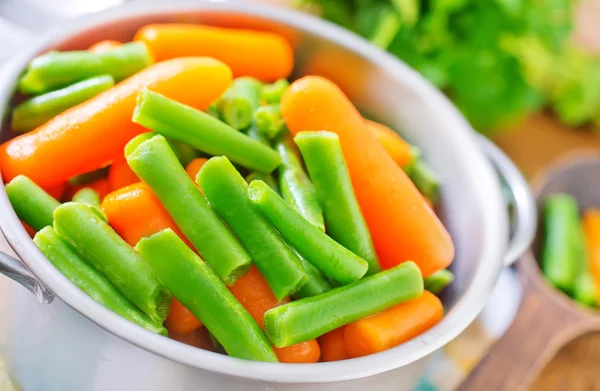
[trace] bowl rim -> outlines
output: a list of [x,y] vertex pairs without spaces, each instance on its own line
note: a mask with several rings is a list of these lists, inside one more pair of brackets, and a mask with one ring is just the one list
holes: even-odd
[[491,293],[502,267],[502,260],[508,241],[508,219],[498,179],[490,164],[476,146],[472,128],[445,96],[404,63],[342,28],[313,16],[278,6],[222,0],[211,0],[203,2],[172,1],[168,2],[133,2],[108,10],[66,21],[8,62],[0,78],[0,102],[4,103],[0,112],[0,121],[4,121],[18,76],[37,53],[68,38],[102,25],[115,23],[137,17],[186,12],[218,11],[266,18],[302,30],[317,32],[322,37],[357,54],[402,81],[404,85],[416,91],[429,101],[434,102],[440,117],[453,128],[449,147],[458,151],[469,164],[465,165],[466,174],[477,180],[478,199],[482,210],[483,234],[481,258],[472,280],[461,298],[436,326],[420,336],[389,350],[368,356],[341,361],[301,365],[257,362],[234,358],[199,349],[152,333],[126,320],[94,301],[67,280],[39,251],[21,224],[9,203],[0,174],[0,227],[10,245],[31,271],[58,297],[72,308],[108,332],[145,350],[178,363],[203,370],[255,380],[283,383],[324,383],[358,379],[383,373],[415,362],[445,345],[461,333],[477,316]]

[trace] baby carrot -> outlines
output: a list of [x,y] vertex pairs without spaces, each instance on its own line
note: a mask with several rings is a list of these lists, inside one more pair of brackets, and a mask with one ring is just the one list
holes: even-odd
[[97,192],[93,189],[88,187],[84,187],[76,192],[73,197],[71,201],[77,202],[81,202],[89,204],[89,205],[99,207],[101,203],[100,197]]
[[398,266],[364,278],[351,284],[331,290],[320,295],[291,302],[270,310],[265,315],[265,331],[276,347],[283,347],[318,337],[337,328],[374,314],[403,302],[420,297],[423,292],[423,284],[420,270],[414,262],[409,261]]
[[575,260],[577,263],[577,274],[576,281],[573,293],[573,298],[577,301],[584,305],[595,309],[598,305],[597,298],[598,293],[589,263],[587,248],[582,225],[578,216],[577,215],[576,226],[572,234],[572,243]]
[[375,315],[357,321],[346,326],[344,336],[345,346],[350,357],[358,357],[376,353],[389,349],[409,340],[425,332],[435,325],[442,319],[444,310],[441,301],[432,293],[425,291],[422,296],[413,300],[399,304]]
[[267,281],[275,296],[279,300],[297,291],[306,282],[307,276],[299,259],[292,249],[288,246],[254,206],[247,196],[248,186],[244,179],[226,157],[212,157],[202,168],[197,178],[197,182],[202,189],[212,208],[219,214],[249,253],[253,261]]
[[33,240],[36,245],[51,263],[70,281],[96,301],[125,318],[153,332],[166,335],[166,331],[162,325],[153,322],[120,294],[108,281],[89,265],[76,255],[72,248],[66,244],[52,228],[48,226],[37,233]]
[[96,43],[92,45],[88,48],[88,51],[95,53],[103,53],[117,48],[121,46],[122,44],[121,42],[114,40],[104,40]]
[[229,88],[217,102],[216,106],[221,118],[228,124],[234,128],[240,130],[246,130],[251,124],[254,111],[260,106],[261,92],[262,84],[256,79],[249,77],[241,77],[234,80]]
[[597,302],[600,303],[600,209],[590,208],[584,212],[583,219],[583,226],[587,251],[588,255],[589,268],[595,283],[597,295]]
[[225,349],[230,356],[260,361],[277,362],[277,359],[264,333],[250,315],[227,289],[210,267],[191,250],[184,243],[172,230],[167,229],[142,240],[136,245],[136,249],[154,270],[159,277],[173,293],[176,298],[198,318]]
[[274,347],[273,349],[277,356],[279,361],[283,363],[289,363],[302,364],[315,363],[319,361],[321,353],[320,347],[316,339],[312,339],[307,341],[298,343],[287,347],[279,348]]
[[403,171],[388,155],[372,133],[368,131],[364,119],[340,89],[330,81],[316,76],[309,76],[294,82],[284,93],[281,103],[282,113],[292,134],[309,129],[325,130],[338,133],[357,199],[370,231],[380,263],[383,268],[389,268],[408,260],[415,260],[425,276],[447,267],[451,263],[454,256],[454,246],[450,236],[442,224],[423,200],[421,195]]
[[249,186],[248,195],[254,204],[293,248],[303,257],[323,273],[329,277],[343,284],[348,284],[357,280],[364,276],[368,268],[367,262],[336,242],[322,231],[312,225],[286,203],[278,194],[262,181],[254,181]]
[[109,168],[108,175],[108,180],[112,191],[122,188],[140,181],[139,179],[131,169],[128,164],[124,157],[116,160],[113,163]]
[[208,161],[206,158],[194,158],[186,167],[186,172],[190,178],[194,181],[203,165]]
[[[222,63],[210,58],[181,58],[154,64],[99,95],[68,110],[33,131],[10,140],[0,146],[0,166],[5,180],[10,180],[20,174],[24,174],[43,187],[57,185],[76,175],[91,171],[105,166],[124,154],[122,149],[130,139],[146,130],[130,121],[135,106],[138,93],[146,87],[194,107],[203,109],[223,93],[231,82],[231,71]],[[203,87],[199,90],[189,87],[198,85]],[[57,159],[57,155],[69,158]]]
[[302,154],[324,215],[328,235],[345,247],[368,262],[369,266],[368,274],[376,273],[381,270],[369,231],[356,198],[338,137],[334,132],[320,132],[300,132],[294,139]]
[[10,202],[18,217],[37,232],[46,226],[51,226],[53,222],[53,211],[61,204],[28,178],[22,175],[19,175],[6,185],[5,189]]
[[68,182],[62,182],[62,183],[50,187],[46,187],[44,190],[54,198],[59,201],[62,200],[66,190],[68,186]]
[[318,340],[321,350],[321,361],[327,362],[344,360],[350,358],[345,347],[344,334],[346,326],[341,327],[333,330],[319,337]]
[[72,246],[76,254],[97,270],[127,298],[155,322],[162,323],[166,317],[171,299],[171,295],[158,279],[148,264],[100,217],[95,208],[83,203],[68,202],[55,209],[54,216],[54,228],[59,235]]
[[78,82],[61,89],[49,92],[45,94],[37,96],[20,104],[13,109],[11,121],[11,129],[16,132],[22,133],[27,132],[40,126],[64,111],[83,102],[114,86],[114,79],[109,75],[101,75]]
[[170,333],[181,335],[191,333],[203,326],[202,323],[198,318],[185,307],[175,298],[173,298],[168,315],[164,323],[165,326]]
[[122,80],[149,66],[153,61],[145,45],[138,43],[127,43],[106,52],[74,51],[68,51],[64,52],[52,51],[35,58],[30,64],[24,75],[19,79],[18,89],[25,94],[38,94],[54,90],[84,79],[101,75],[110,75],[117,82]]
[[222,61],[231,67],[235,77],[244,76],[254,77],[264,82],[273,81],[282,78],[287,78],[293,69],[293,52],[289,43],[282,37],[274,33],[249,30],[221,28],[203,25],[183,24],[154,24],[145,26],[136,33],[134,40],[145,42],[157,61],[186,56],[203,56],[212,57]]
[[372,132],[394,162],[400,166],[403,167],[410,163],[413,159],[412,146],[408,143],[392,129],[384,125],[371,120],[365,119],[368,130]]
[[128,144],[125,151],[129,165],[138,176],[148,185],[181,230],[215,272],[227,285],[231,285],[248,270],[251,262],[250,256],[209,205],[206,199],[196,185],[189,177],[169,147],[164,137],[157,135],[135,146],[139,140],[135,139]]
[[267,146],[253,140],[244,134],[203,112],[192,108],[148,90],[140,93],[134,114],[133,121],[164,136],[178,140],[211,155],[228,157],[231,161],[253,170],[265,173],[271,173],[280,163],[280,159],[276,152]]

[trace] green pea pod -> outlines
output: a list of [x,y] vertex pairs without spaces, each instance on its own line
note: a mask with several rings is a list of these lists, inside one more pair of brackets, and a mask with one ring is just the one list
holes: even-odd
[[442,292],[446,287],[454,281],[454,274],[450,270],[446,269],[442,269],[429,276],[424,278],[424,285],[426,290],[434,294],[438,294]]
[[289,85],[289,82],[285,79],[279,79],[274,83],[270,84],[266,84],[262,86],[261,96],[264,101],[268,104],[272,105],[273,104],[279,104],[281,100],[283,94]]
[[269,338],[279,348],[288,346],[318,337],[337,328],[384,310],[397,304],[420,297],[423,292],[423,283],[422,276],[418,267],[414,262],[409,261],[395,267],[365,278],[349,285],[333,289],[320,295],[299,300],[271,309],[265,313],[265,329]]
[[180,229],[215,272],[227,285],[231,285],[249,269],[251,262],[250,256],[209,205],[205,197],[189,177],[173,153],[164,137],[157,135],[145,141],[146,136],[141,135],[141,139],[135,138],[126,146],[125,153],[129,165],[139,178],[149,186],[172,217]]
[[213,272],[170,228],[143,239],[136,245],[136,249],[161,279],[173,293],[175,297],[201,321],[224,348],[230,356],[252,360],[271,362],[278,362],[277,358],[263,332],[254,320]]
[[311,224],[295,211],[275,192],[263,182],[255,181],[250,184],[248,193],[253,203],[263,214],[284,238],[299,254],[327,276],[343,284],[348,284],[362,278],[368,270],[368,263],[364,260],[333,240],[323,232]]
[[198,175],[197,180],[211,206],[222,218],[248,251],[254,263],[265,278],[278,300],[295,292],[306,282],[306,274],[299,259],[294,252],[281,238],[249,200],[247,193],[248,186],[244,179],[226,157],[213,157],[203,165]]
[[54,212],[54,228],[61,238],[72,246],[76,254],[97,270],[101,274],[126,298],[134,304],[141,310],[154,322],[161,324],[166,317],[170,306],[171,295],[162,284],[149,266],[97,213],[95,208],[86,204],[73,202],[61,204]]
[[10,202],[18,217],[29,226],[38,231],[47,226],[51,226],[53,222],[53,211],[61,204],[36,184],[27,177],[23,175],[19,175],[6,185],[5,189]]
[[286,127],[285,121],[282,115],[280,105],[268,105],[259,107],[254,113],[253,118],[259,130],[269,139],[273,139],[279,135]]
[[339,243],[368,262],[369,266],[368,274],[376,273],[381,269],[379,264],[370,233],[355,195],[348,170],[337,134],[330,132],[321,131],[319,132],[301,132],[296,135],[295,140],[302,154],[315,190],[316,195],[322,208],[328,235]]
[[226,156],[233,162],[258,172],[271,173],[280,163],[280,158],[271,148],[251,139],[246,135],[205,113],[167,98],[159,94],[147,90],[140,93],[133,117],[133,121],[164,136],[180,141],[200,151],[217,156]]
[[79,190],[73,195],[72,201],[77,202],[81,202],[86,203],[92,206],[100,207],[101,202],[100,198],[98,194],[94,189],[85,187]]
[[25,73],[20,79],[18,85],[19,91],[26,94],[39,94],[54,90],[94,76],[109,75],[117,82],[121,81],[148,66],[153,62],[152,58],[145,44],[138,42],[124,44],[112,50],[100,53],[96,53],[88,51],[68,51],[62,52],[52,51],[35,58],[29,65]]
[[78,82],[61,89],[37,96],[20,104],[14,108],[12,113],[11,128],[13,131],[21,133],[30,131],[40,126],[59,114],[74,106],[86,101],[104,91],[114,86],[114,79],[109,75],[102,75]]
[[241,130],[247,129],[251,124],[254,111],[260,106],[262,83],[256,79],[249,77],[241,77],[234,80],[229,88],[217,102],[216,106],[220,115],[224,122],[236,129]]
[[323,213],[313,186],[304,169],[300,153],[290,133],[286,132],[275,141],[275,148],[281,157],[282,162],[278,170],[281,193],[284,200],[290,205],[309,222],[321,230],[325,232],[325,226]]
[[307,275],[307,282],[296,292],[292,295],[295,299],[299,299],[307,297],[317,296],[332,289],[333,286],[329,280],[317,269],[309,262],[300,257],[302,264]]
[[52,228],[48,226],[37,233],[33,240],[39,249],[54,266],[69,280],[94,300],[103,305],[114,312],[148,330],[158,334],[167,335],[167,330],[159,323],[154,323],[127,300],[103,277],[94,269],[76,255],[72,248],[66,244]]

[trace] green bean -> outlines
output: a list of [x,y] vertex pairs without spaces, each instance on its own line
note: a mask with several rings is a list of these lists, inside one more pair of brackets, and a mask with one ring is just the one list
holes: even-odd
[[100,207],[101,202],[100,198],[98,194],[93,188],[86,187],[77,191],[73,196],[72,201],[77,202],[81,202],[86,203],[92,206]]
[[133,121],[160,134],[182,142],[198,150],[213,155],[226,156],[233,162],[258,172],[271,173],[280,163],[280,159],[276,152],[267,146],[253,140],[224,123],[203,112],[181,104],[156,93],[147,90],[140,93],[134,114]]
[[572,243],[575,261],[578,269],[574,287],[573,298],[577,301],[586,306],[593,308],[597,308],[597,288],[589,266],[589,255],[587,251],[585,240],[585,235],[579,218],[577,218],[576,225],[572,232]]
[[282,96],[285,91],[289,85],[289,82],[285,79],[278,79],[275,83],[271,84],[267,84],[263,85],[262,89],[261,94],[262,99],[266,101],[267,104],[279,104]]
[[120,294],[106,279],[74,253],[71,247],[62,240],[52,227],[47,226],[37,233],[33,241],[50,262],[69,280],[94,300],[128,320],[148,330],[158,334],[167,335],[167,330],[159,323],[153,322]]
[[376,313],[403,302],[420,297],[423,292],[423,280],[418,266],[414,262],[409,261],[395,267],[365,278],[352,284],[334,289],[320,295],[291,302],[265,312],[265,329],[269,338],[279,348],[288,346],[318,337],[332,330]]
[[18,85],[19,91],[26,94],[41,94],[92,77],[102,75],[110,75],[117,83],[151,64],[153,60],[145,44],[133,42],[124,44],[112,50],[101,53],[95,53],[88,51],[68,51],[64,52],[52,51],[35,58],[30,64],[24,75],[20,79]]
[[348,249],[368,262],[369,266],[368,274],[376,273],[381,269],[379,264],[370,233],[355,195],[348,170],[337,134],[330,132],[322,131],[318,132],[301,132],[296,135],[295,140],[302,154],[324,215],[325,223],[329,236]]
[[250,184],[248,192],[250,198],[255,205],[279,232],[290,245],[294,247],[299,254],[327,276],[343,284],[354,282],[364,276],[368,268],[368,263],[336,242],[322,231],[312,225],[293,209],[265,183],[260,181],[255,181]]
[[247,129],[246,133],[248,137],[266,146],[270,146],[271,142],[268,137],[266,137],[254,123],[250,128]]
[[258,172],[253,172],[251,173],[245,177],[245,179],[248,184],[255,180],[260,180],[266,183],[270,187],[278,193],[280,192],[278,184],[271,174],[265,174]]
[[577,229],[576,225],[579,214],[577,202],[570,196],[565,194],[559,194],[551,197],[546,200],[544,206],[545,232],[545,238],[542,256],[542,269],[546,278],[552,285],[568,294],[573,294],[577,276],[577,263],[575,258],[575,254],[572,250],[572,242],[573,232]]
[[12,113],[11,128],[13,131],[21,133],[30,131],[45,123],[57,115],[91,98],[108,89],[114,85],[114,79],[109,75],[102,75],[78,82],[61,89],[37,96],[20,104],[14,108]]
[[217,108],[223,121],[237,130],[245,130],[251,125],[253,113],[260,105],[262,83],[256,79],[249,77],[241,77],[234,80],[229,88],[217,102]]
[[24,222],[35,230],[38,231],[47,226],[51,226],[53,222],[53,211],[61,204],[41,188],[27,177],[23,175],[19,175],[6,185],[5,189],[10,202],[18,217]]
[[166,139],[170,147],[177,158],[183,167],[186,167],[191,161],[199,156],[198,152],[188,145],[174,140]]
[[164,321],[168,312],[171,298],[170,294],[158,279],[150,267],[97,213],[95,208],[83,203],[69,202],[57,207],[54,213],[54,228],[59,235],[72,246],[76,254],[97,270],[101,274],[126,298],[134,304],[147,315],[153,321],[160,324]]
[[173,293],[175,297],[201,321],[224,348],[230,356],[252,360],[271,362],[278,361],[265,335],[258,325],[254,320],[213,272],[170,228],[143,239],[136,245],[136,249]]
[[282,115],[280,105],[268,105],[259,107],[254,113],[253,118],[258,128],[264,135],[270,139],[273,139],[279,135],[286,127],[285,121]]
[[180,229],[215,272],[227,285],[231,285],[248,270],[251,262],[250,257],[233,235],[213,210],[209,207],[208,202],[177,160],[164,137],[157,135],[139,144],[135,137],[125,148],[126,157],[129,165],[139,178],[149,186],[172,217]]
[[446,269],[442,269],[429,276],[424,278],[424,285],[426,290],[434,294],[438,294],[442,292],[446,287],[454,281],[454,274],[450,270]]
[[332,289],[334,287],[329,280],[317,269],[309,262],[304,259],[305,258],[300,257],[302,264],[307,275],[307,282],[296,292],[292,295],[296,299],[300,299],[302,298],[316,296]]
[[322,209],[319,203],[313,186],[304,169],[300,153],[289,132],[285,132],[275,141],[275,148],[281,157],[282,162],[278,170],[281,193],[284,200],[289,204],[309,222],[321,230],[325,232],[325,226]]
[[198,175],[197,180],[212,208],[217,212],[248,251],[254,263],[265,278],[278,300],[297,291],[306,281],[307,277],[300,261],[294,252],[279,236],[250,201],[247,194],[248,186],[244,179],[226,157],[213,157],[203,165]]
[[418,159],[413,162],[410,169],[408,171],[408,175],[419,191],[424,196],[434,204],[438,203],[440,196],[439,180],[437,176],[425,161]]

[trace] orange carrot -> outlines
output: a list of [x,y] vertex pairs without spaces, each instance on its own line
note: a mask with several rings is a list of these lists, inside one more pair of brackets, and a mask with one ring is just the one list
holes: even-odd
[[207,161],[207,159],[203,158],[195,158],[187,165],[186,170],[187,173],[194,182],[195,184],[196,180],[196,177],[198,173],[202,167]]
[[409,163],[412,159],[411,145],[404,140],[403,138],[390,128],[382,124],[369,120],[365,120],[367,124],[368,129],[374,133],[378,141],[384,148],[388,154],[394,161],[397,164],[402,167]]
[[177,299],[173,298],[169,312],[164,324],[171,335],[171,333],[180,335],[189,334],[202,327],[202,323],[185,307],[180,303]]
[[44,190],[54,198],[58,200],[61,200],[66,191],[68,186],[68,182],[64,182],[57,185],[44,189]]
[[27,224],[25,222],[21,221],[22,224],[29,235],[32,239],[36,235],[37,231]]
[[140,181],[136,174],[132,171],[127,162],[125,158],[119,158],[109,167],[108,176],[108,180],[112,191],[122,188]]
[[[106,166],[117,158],[122,157],[125,144],[133,137],[146,130],[131,121],[138,93],[146,87],[180,102],[203,110],[227,89],[232,79],[231,71],[225,64],[210,58],[187,57],[166,61],[152,65],[97,96],[66,111],[34,130],[0,145],[0,165],[5,181],[9,181],[19,174],[25,175],[42,187],[57,185],[74,176]],[[190,86],[203,86],[200,90]]]
[[332,131],[338,134],[349,170],[355,193],[371,234],[382,268],[389,268],[409,260],[416,261],[425,277],[439,270],[445,268],[451,263],[454,256],[454,246],[451,238],[445,228],[425,202],[419,192],[401,168],[390,158],[374,136],[368,129],[364,119],[340,89],[330,81],[320,77],[308,76],[293,83],[284,93],[281,103],[282,113],[290,130],[294,135],[301,131],[315,129]]
[[590,208],[585,211],[582,220],[583,227],[585,235],[589,266],[590,271],[594,279],[598,296],[598,303],[600,303],[600,209],[594,208]]
[[122,45],[122,43],[118,41],[114,40],[105,40],[97,42],[88,48],[88,51],[96,53],[101,53],[109,51],[117,48]]
[[154,24],[145,26],[136,33],[134,40],[145,42],[157,61],[185,56],[204,56],[213,57],[224,62],[231,67],[235,77],[244,76],[251,76],[266,82],[289,77],[293,67],[293,52],[289,43],[282,37],[274,33],[249,30],[221,28],[203,25],[181,24]]
[[348,359],[350,358],[346,350],[344,339],[345,326],[338,328],[319,337],[318,341],[321,348],[321,361],[327,362],[332,361],[338,361]]
[[415,337],[427,331],[441,320],[443,316],[443,306],[438,297],[425,290],[421,297],[392,307],[378,314],[368,317],[347,325],[344,335],[345,348],[351,357],[359,357],[379,352],[394,347]]
[[[229,289],[236,298],[254,319],[260,327],[264,329],[264,314],[270,309],[289,302],[289,298],[278,301],[269,286],[267,282],[256,267],[252,265],[247,273],[236,281]],[[304,363],[315,362],[319,361],[320,351],[318,343],[314,339],[284,348],[273,348],[281,362],[294,363]]]

